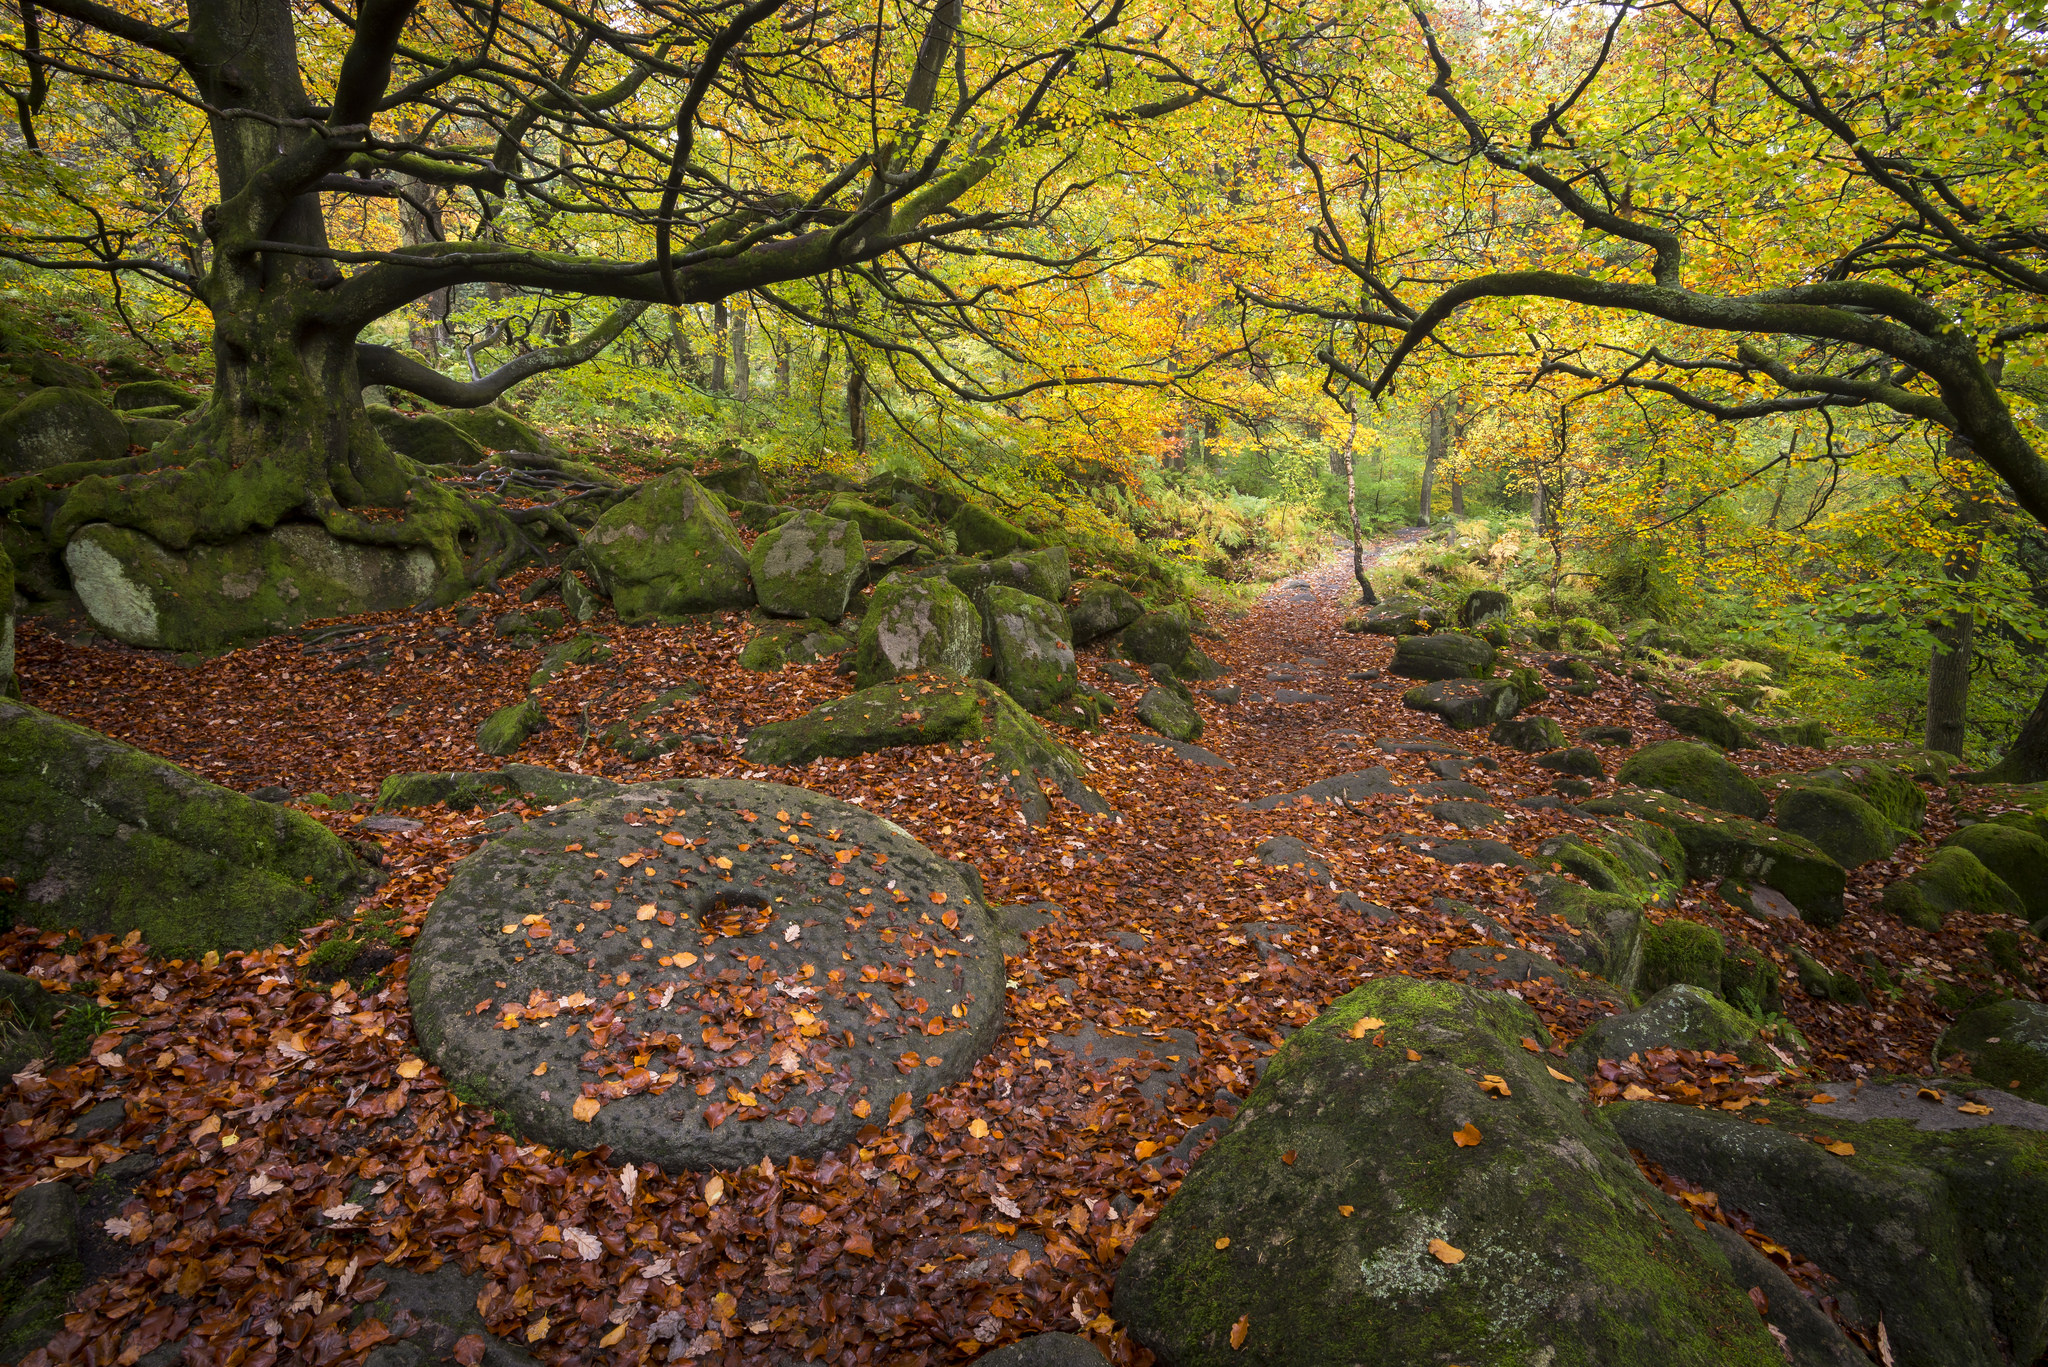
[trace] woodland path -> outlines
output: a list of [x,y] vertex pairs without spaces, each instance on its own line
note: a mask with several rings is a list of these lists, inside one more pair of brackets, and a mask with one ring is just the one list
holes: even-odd
[[[303,966],[308,946],[168,965],[118,945],[12,932],[0,938],[0,966],[92,985],[121,1016],[87,1062],[20,1089],[1,1117],[0,1194],[126,1160],[131,1191],[103,1213],[129,1232],[96,1234],[94,1275],[57,1350],[198,1340],[203,1360],[360,1362],[380,1332],[346,1317],[391,1264],[425,1272],[445,1259],[474,1275],[487,1324],[549,1361],[634,1362],[644,1348],[703,1362],[946,1362],[1044,1328],[1088,1332],[1121,1363],[1137,1360],[1104,1313],[1122,1255],[1284,1037],[1371,973],[1457,976],[1511,947],[1434,904],[1447,897],[1482,908],[1521,941],[1536,924],[1519,869],[1438,863],[1430,851],[1459,836],[1412,797],[1248,811],[1246,801],[1380,763],[1406,784],[1435,779],[1421,754],[1381,753],[1379,739],[1453,735],[1399,702],[1406,681],[1381,677],[1392,642],[1340,629],[1356,598],[1347,548],[1305,576],[1281,583],[1209,643],[1245,696],[1233,706],[1198,696],[1220,769],[1189,764],[1134,731],[1135,688],[1108,681],[1091,651],[1082,671],[1122,705],[1107,732],[1070,734],[1120,818],[1094,818],[1060,801],[1049,824],[1031,830],[961,754],[912,750],[773,772],[748,767],[730,742],[747,727],[794,714],[850,688],[823,663],[763,676],[740,670],[738,620],[655,630],[595,622],[614,658],[564,670],[541,694],[553,722],[518,759],[625,779],[676,775],[772,777],[861,803],[984,874],[992,904],[1050,903],[1009,960],[1008,1028],[971,1078],[918,1108],[876,1109],[869,1138],[824,1160],[709,1174],[636,1171],[522,1142],[420,1065],[410,1035],[403,952],[371,981],[329,985]],[[521,691],[540,651],[493,637],[490,619],[516,605],[523,576],[462,623],[453,610],[363,618],[353,635],[281,638],[186,668],[159,655],[64,642],[31,623],[20,642],[26,700],[243,787],[362,795],[392,771],[497,768],[471,745],[477,721]],[[1795,942],[1829,963],[1964,960],[1980,942],[1967,916],[1926,935],[1874,914],[1874,892],[1897,866],[1859,869],[1839,928],[1744,921],[1693,887],[1678,909],[1780,956]],[[431,809],[378,819],[365,803],[313,815],[379,848],[391,878],[358,914],[411,935],[487,815]],[[1789,987],[1787,1007],[1827,1074],[1921,1070],[1940,1025],[1912,996],[1859,1009],[1813,1002]],[[641,766],[599,756],[577,723],[601,726],[687,674],[708,686],[671,715],[699,741]],[[1488,831],[1524,854],[1583,818],[1516,805],[1553,775],[1469,732],[1455,742],[1498,767],[1467,772],[1508,816]],[[1556,696],[1540,707],[1565,726],[1629,725],[1639,744],[1670,737],[1645,696],[1616,677],[1593,699]],[[1607,1009],[1537,980],[1516,988],[1564,1038]],[[1274,836],[1293,836],[1331,865],[1328,878],[1261,865],[1256,850]],[[125,1099],[126,1121],[89,1139],[66,1128],[93,1105]],[[1819,762],[1809,751],[1742,755],[1757,769]],[[1346,909],[1331,884],[1399,914],[1381,919]],[[1952,818],[1936,794],[1928,834],[1937,840]]]

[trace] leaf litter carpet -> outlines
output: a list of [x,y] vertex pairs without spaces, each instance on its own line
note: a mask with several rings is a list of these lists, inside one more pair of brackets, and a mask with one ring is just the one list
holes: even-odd
[[[1118,816],[1095,818],[1057,799],[1049,824],[1029,829],[1003,789],[979,785],[974,756],[934,748],[765,771],[740,757],[743,731],[851,691],[824,663],[763,675],[740,670],[741,618],[650,630],[591,623],[613,655],[563,669],[539,691],[550,723],[516,759],[626,781],[682,776],[767,778],[835,795],[893,819],[937,852],[981,869],[991,904],[1049,903],[1008,963],[1007,1027],[970,1079],[925,1100],[877,1097],[857,1143],[819,1158],[715,1172],[665,1172],[529,1143],[423,1063],[410,1032],[404,949],[456,861],[477,847],[487,812],[411,811],[418,824],[371,819],[367,797],[390,772],[500,767],[472,746],[478,721],[522,695],[543,647],[495,638],[490,619],[518,605],[519,577],[467,627],[450,611],[382,614],[270,641],[187,668],[158,655],[74,643],[29,624],[20,646],[26,700],[240,787],[357,796],[337,810],[300,805],[380,859],[389,878],[352,916],[395,928],[401,949],[371,977],[331,984],[303,962],[343,921],[314,929],[301,944],[192,962],[151,960],[137,945],[21,930],[0,936],[0,963],[105,1003],[111,1022],[80,1063],[17,1077],[0,1116],[0,1199],[38,1182],[113,1173],[113,1193],[88,1206],[87,1284],[57,1338],[32,1362],[130,1363],[168,1343],[190,1364],[350,1363],[409,1326],[360,1315],[395,1269],[473,1274],[482,1323],[547,1362],[952,1363],[1046,1328],[1086,1334],[1121,1364],[1149,1362],[1106,1314],[1118,1264],[1288,1034],[1368,976],[1397,973],[1471,979],[1475,966],[1544,946],[1520,869],[1436,861],[1429,849],[1460,836],[1412,796],[1248,810],[1245,802],[1379,763],[1409,785],[1433,780],[1425,753],[1382,753],[1379,739],[1449,741],[1499,766],[1466,771],[1510,817],[1485,832],[1524,855],[1584,818],[1515,805],[1553,780],[1526,757],[1402,707],[1403,680],[1362,676],[1386,666],[1392,641],[1340,630],[1356,592],[1346,557],[1279,587],[1207,645],[1245,695],[1230,707],[1197,695],[1221,769],[1188,764],[1134,731],[1135,688],[1108,681],[1095,651],[1081,667],[1122,706],[1103,734],[1069,733]],[[1813,1044],[1812,1074],[1839,1080],[1929,1069],[1932,979],[1978,963],[1988,918],[1955,917],[1941,933],[1912,932],[1875,913],[1875,892],[1915,855],[1852,874],[1848,917],[1835,929],[1743,919],[1696,884],[1673,912],[1712,922],[1788,965],[1793,944],[1853,972],[1866,954],[1926,972],[1865,1008],[1808,1000],[1788,977],[1786,1012]],[[1603,1065],[1593,1091],[1768,1110],[1770,1089],[1712,1057],[1659,1052]],[[1673,735],[1618,673],[1590,700],[1557,695],[1539,708],[1565,726],[1628,725],[1638,746]],[[688,678],[706,686],[645,722],[688,738],[669,755],[632,765],[593,737]],[[1517,991],[1565,1043],[1611,1006],[1548,981],[1487,981]],[[1265,867],[1254,851],[1275,835],[1302,841],[1330,872]],[[1754,771],[1819,764],[1816,752],[1771,750],[1737,757]],[[114,1098],[128,1103],[119,1128],[79,1136],[78,1118]],[[1438,899],[1477,906],[1514,938],[1498,939]],[[1953,819],[1935,794],[1929,836]]]

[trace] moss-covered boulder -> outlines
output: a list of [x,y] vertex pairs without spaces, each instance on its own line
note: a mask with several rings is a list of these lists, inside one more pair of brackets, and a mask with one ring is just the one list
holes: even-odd
[[1719,991],[1725,947],[1719,932],[1703,924],[1678,917],[1647,927],[1644,936],[1643,965],[1637,986],[1644,993],[1655,993],[1675,984],[1691,985],[1709,993]]
[[202,397],[168,380],[153,379],[121,384],[113,393],[111,403],[114,409],[121,412],[162,407],[174,407],[183,413],[198,409],[205,401]]
[[1990,873],[2005,883],[2025,903],[2024,917],[2032,922],[2048,916],[2048,840],[2015,825],[1992,822],[1962,826],[1942,842],[1943,847],[1969,850]]
[[32,925],[120,935],[139,930],[151,948],[166,955],[265,946],[293,940],[301,928],[325,918],[367,886],[367,873],[332,833],[302,813],[218,787],[154,756],[18,703],[0,699],[0,872],[12,890],[0,893],[0,907],[11,920]]
[[805,510],[758,537],[748,556],[757,599],[764,610],[778,616],[836,621],[845,613],[849,599],[866,574],[867,562],[860,531],[853,523],[831,519]]
[[1800,722],[1761,727],[1757,733],[1760,738],[1775,744],[1826,750],[1831,743],[1832,733],[1826,725],[1820,722],[1808,720]]
[[92,393],[72,388],[50,388],[31,393],[0,416],[0,475],[27,473],[75,463],[115,460],[127,454],[128,438],[123,422]]
[[1687,741],[1666,741],[1647,746],[1626,760],[1616,775],[1619,782],[1674,794],[1691,802],[1759,820],[1769,815],[1770,805],[1759,787],[1714,748]]
[[737,662],[744,668],[758,672],[776,672],[790,664],[810,663],[854,648],[854,640],[819,618],[778,622],[754,635],[740,652]]
[[1394,595],[1386,598],[1345,622],[1345,629],[1372,634],[1398,637],[1427,633],[1450,623],[1450,614],[1440,606],[1412,596]]
[[934,570],[977,601],[988,588],[1002,586],[1032,594],[1055,604],[1064,604],[1071,587],[1071,571],[1065,546],[1053,546],[1034,551],[1018,552],[986,560],[952,560]]
[[406,414],[382,405],[368,405],[366,410],[378,434],[391,449],[425,465],[479,465],[487,462],[487,454],[481,445],[441,416],[433,414]]
[[1772,805],[1772,821],[1781,829],[1804,837],[1848,869],[1888,856],[1907,835],[1855,793],[1821,787],[1798,787],[1782,793]]
[[131,416],[122,421],[128,444],[150,450],[183,430],[184,423],[168,418]]
[[1589,780],[1604,780],[1606,776],[1604,765],[1593,750],[1583,747],[1571,747],[1538,756],[1534,762],[1537,766],[1556,773]]
[[521,417],[501,407],[488,405],[480,408],[443,410],[434,416],[456,429],[487,452],[515,451],[561,459],[568,457],[568,452]]
[[546,724],[546,718],[537,698],[529,697],[495,712],[479,726],[476,736],[477,748],[488,755],[502,756],[514,753],[536,732]]
[[1022,803],[1027,820],[1038,823],[1051,812],[1043,785],[1050,784],[1082,809],[1100,814],[1110,809],[1085,783],[1086,763],[1075,751],[1053,739],[1003,691],[984,681],[921,678],[898,681],[864,689],[795,718],[755,728],[747,738],[744,751],[749,762],[793,767],[823,757],[848,757],[900,746],[967,744],[987,747],[986,781],[1008,786]]
[[1910,925],[1927,930],[1938,930],[1949,914],[1960,911],[2027,917],[2026,906],[2019,894],[1987,868],[1971,850],[1956,844],[1937,849],[1918,869],[1886,887],[1880,899],[1880,908]]
[[1655,707],[1655,715],[1683,734],[1707,741],[1724,750],[1740,749],[1747,744],[1747,738],[1740,724],[1716,709],[1689,704],[1663,703]]
[[10,1229],[0,1241],[0,1358],[16,1362],[45,1345],[63,1326],[71,1295],[88,1280],[81,1258],[80,1200],[68,1183],[54,1179],[26,1187],[12,1199]]
[[1675,983],[1658,990],[1637,1010],[1595,1021],[1572,1047],[1572,1058],[1579,1069],[1589,1072],[1600,1059],[1620,1060],[1661,1047],[1735,1054],[1750,1069],[1782,1067],[1759,1035],[1757,1024],[1704,987],[1689,983]]
[[1498,590],[1482,588],[1471,591],[1458,606],[1457,619],[1460,628],[1477,629],[1506,618],[1512,610],[1512,600],[1509,595]]
[[1142,695],[1135,709],[1139,719],[1154,730],[1171,739],[1189,743],[1199,738],[1203,730],[1203,720],[1189,699],[1167,688],[1155,686]]
[[1933,1367],[1992,1367],[2033,1362],[2048,1343],[2048,1135],[1994,1124],[1964,1129],[1920,1130],[1907,1120],[1844,1121],[1822,1108],[1773,1117],[1775,1124],[1754,1124],[1751,1116],[1643,1101],[1607,1107],[1605,1113],[1624,1142],[1672,1174],[1718,1194],[1721,1209],[1742,1211],[1767,1235],[1828,1273],[1845,1319],[1859,1325],[1882,1325],[1895,1362]]
[[1560,879],[1545,880],[1538,893],[1537,911],[1549,920],[1551,929],[1544,932],[1552,944],[1554,957],[1570,966],[1604,979],[1624,994],[1633,991],[1641,974],[1643,933],[1646,923],[1640,898],[1624,893],[1591,889]]
[[722,463],[710,470],[698,473],[695,477],[702,486],[732,500],[761,504],[775,504],[779,497],[762,475],[757,457],[733,445],[729,445],[716,454]]
[[564,773],[534,765],[514,763],[492,771],[405,772],[385,778],[374,802],[378,811],[433,806],[444,802],[451,810],[469,810],[482,806],[500,805],[518,797],[537,805],[550,806],[610,792],[617,786],[606,780],[586,775]]
[[1730,943],[1722,960],[1720,996],[1740,1010],[1754,1016],[1782,1010],[1781,976],[1777,965],[1765,954],[1743,943]]
[[177,650],[210,650],[286,630],[317,618],[384,611],[449,600],[462,591],[461,581],[442,577],[429,549],[366,545],[341,539],[313,523],[290,523],[216,544],[196,544],[184,551],[171,550],[141,532],[97,522],[78,529],[64,549],[63,561],[82,605],[98,631],[130,645]]
[[1455,730],[1476,730],[1486,728],[1512,717],[1520,704],[1520,694],[1512,682],[1504,679],[1475,679],[1458,678],[1437,680],[1406,691],[1401,698],[1404,706],[1435,715]]
[[1394,674],[1421,680],[1442,680],[1480,677],[1490,670],[1497,655],[1494,647],[1477,637],[1457,632],[1441,632],[1428,635],[1405,635],[1398,638],[1389,670]]
[[1137,598],[1119,585],[1101,581],[1080,581],[1073,586],[1074,602],[1069,612],[1074,645],[1078,647],[1089,645],[1124,629],[1144,615],[1145,608]]
[[986,643],[992,655],[992,679],[1029,712],[1044,713],[1073,697],[1080,683],[1063,610],[1041,598],[1015,589],[997,586],[986,590],[982,605]]
[[983,632],[981,616],[966,595],[942,578],[908,579],[893,577],[874,591],[856,636],[855,668],[858,685],[864,689],[905,674],[932,673],[964,679],[975,673],[980,663]]
[[716,498],[688,474],[678,471],[646,483],[638,492],[607,510],[585,535],[580,557],[623,621],[635,624],[707,611],[750,606],[755,600],[746,551]]
[[1579,804],[1578,810],[1591,816],[1628,816],[1667,829],[1684,851],[1689,876],[1697,878],[1727,877],[1757,883],[1783,894],[1808,922],[1824,926],[1835,924],[1842,917],[1846,872],[1825,853],[1802,838],[1738,816],[1690,803],[1676,796],[1640,789],[1627,789]]
[[975,504],[962,504],[945,525],[954,535],[956,548],[963,555],[1004,555],[1017,550],[1037,549],[1043,544],[1041,540],[1010,522]]
[[865,501],[882,508],[901,509],[927,519],[945,520],[957,513],[966,501],[952,489],[932,484],[902,470],[890,469],[877,474],[858,487],[858,491]]
[[1562,729],[1554,719],[1544,716],[1518,716],[1497,723],[1490,730],[1488,740],[1528,754],[1535,754],[1564,748],[1568,742]]
[[1179,678],[1202,679],[1218,677],[1226,671],[1193,643],[1192,618],[1184,609],[1148,611],[1124,628],[1117,638],[1117,651],[1125,658],[1140,664],[1168,668]]
[[1851,793],[1864,801],[1892,824],[1910,832],[1922,828],[1927,798],[1908,767],[1888,762],[1855,762],[1833,766],[1808,773],[1771,775],[1767,782],[1777,788],[1815,787]]
[[841,495],[832,499],[822,511],[826,517],[855,523],[864,539],[881,541],[900,540],[912,541],[932,550],[941,550],[939,542],[929,531],[899,516],[847,495]]
[[15,637],[16,633],[15,585],[13,565],[5,550],[0,548],[0,696],[13,696],[19,692],[15,679],[16,653]]
[[2039,1103],[2048,1104],[2048,1006],[2032,1001],[2007,1000],[1976,1008],[1959,1017],[1942,1036],[1934,1051],[1937,1063],[1961,1055],[1971,1075],[1989,1084]]
[[[1137,1341],[1173,1366],[1453,1363],[1468,1367],[1658,1363],[1665,1367],[1782,1367],[1783,1358],[1719,1249],[1642,1179],[1626,1151],[1576,1085],[1558,1080],[1519,1040],[1547,1038],[1535,1014],[1509,996],[1442,982],[1387,977],[1347,994],[1275,1053],[1237,1122],[1210,1150],[1134,1246],[1118,1276],[1112,1313]],[[1484,1077],[1499,1078],[1501,1096],[1480,1088]],[[1353,1036],[1356,1021],[1381,1020]]]

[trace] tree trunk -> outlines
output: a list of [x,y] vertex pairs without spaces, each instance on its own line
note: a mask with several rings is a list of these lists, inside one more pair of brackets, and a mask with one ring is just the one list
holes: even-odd
[[1441,403],[1433,403],[1425,412],[1425,459],[1418,510],[1415,526],[1426,527],[1430,525],[1435,482],[1438,464],[1445,454],[1446,440],[1446,416]]
[[[1939,610],[1929,628],[1935,642],[1930,650],[1924,742],[1925,748],[1961,757],[1965,754],[1969,698],[1973,660],[1974,611],[1966,606]],[[1965,492],[1955,508],[1953,520],[1966,539],[1943,557],[1944,578],[1957,585],[1972,585],[1980,572],[1987,506],[1972,492]],[[1945,452],[1951,461],[1969,461],[1971,454],[1968,442],[1952,437]]]
[[1347,486],[1347,500],[1353,547],[1353,571],[1361,591],[1361,603],[1366,606],[1377,605],[1378,599],[1364,568],[1362,534],[1357,504],[1355,469],[1355,441],[1357,426],[1357,417],[1355,409],[1350,414],[1350,427],[1342,457]]
[[2043,693],[2003,757],[1989,770],[1974,776],[1977,780],[1987,782],[2030,783],[2048,780],[2048,688]]
[[730,334],[734,372],[734,395],[742,404],[750,399],[751,377],[748,312],[743,303],[731,311]]
[[1451,478],[1450,492],[1451,502],[1451,512],[1454,517],[1461,518],[1466,516],[1463,486],[1454,474]]
[[850,445],[857,452],[865,454],[868,449],[868,399],[865,365],[856,359],[851,362],[845,393],[845,403]]
[[727,304],[721,301],[714,305],[713,324],[714,337],[711,388],[714,392],[723,393],[727,388],[727,365],[730,343],[730,316]]

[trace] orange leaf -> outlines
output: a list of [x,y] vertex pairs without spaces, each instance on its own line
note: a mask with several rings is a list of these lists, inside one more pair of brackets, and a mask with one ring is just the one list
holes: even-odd
[[1354,1023],[1349,1032],[1349,1038],[1360,1039],[1372,1031],[1384,1028],[1385,1022],[1377,1017],[1366,1016]]
[[898,1125],[909,1116],[913,1108],[911,1094],[907,1091],[897,1095],[891,1102],[887,1123],[891,1126]]
[[1522,1037],[1519,1042],[1524,1049],[1533,1053],[1537,1053],[1541,1052],[1540,1047],[1534,1039],[1529,1037]]
[[1234,1350],[1241,1349],[1247,1337],[1249,1328],[1249,1314],[1242,1316],[1232,1325],[1229,1336],[1231,1346]]
[[1469,1147],[1476,1146],[1481,1143],[1482,1136],[1476,1125],[1469,1122],[1457,1130],[1453,1131],[1452,1136],[1455,1144],[1459,1147]]
[[1466,1255],[1463,1251],[1456,1248],[1440,1238],[1430,1240],[1427,1246],[1429,1252],[1441,1262],[1448,1265],[1454,1265],[1463,1261]]
[[593,1120],[601,1108],[601,1104],[597,1099],[589,1097],[578,1097],[572,1106],[572,1114],[576,1120],[587,1123]]
[[[986,1138],[989,1133],[989,1125],[985,1119],[978,1117],[971,1121],[968,1130],[971,1137],[978,1139]],[[1147,1156],[1141,1152],[1140,1157]],[[1144,1146],[1140,1145],[1141,1151]]]
[[1557,1080],[1569,1083],[1576,1081],[1572,1077],[1554,1068],[1546,1065],[1546,1070],[1550,1076]]
[[1216,1239],[1213,1246],[1218,1250],[1226,1249],[1231,1245],[1231,1240],[1227,1235]]
[[1484,1092],[1501,1097],[1507,1097],[1512,1095],[1510,1088],[1503,1078],[1497,1075],[1485,1075],[1479,1083],[1480,1089]]
[[703,1194],[707,1205],[716,1205],[724,1194],[724,1184],[721,1176],[713,1175],[705,1184]]
[[1412,1062],[1421,1060],[1421,1053],[1411,1048],[1405,1051],[1407,1060]]
[[1350,1205],[1339,1205],[1338,1210],[1341,1217],[1349,1218],[1354,1212],[1355,1208]]
[[1846,1141],[1837,1141],[1824,1146],[1827,1151],[1838,1156],[1853,1156],[1856,1151],[1853,1145]]
[[423,1060],[416,1058],[406,1058],[399,1063],[395,1070],[399,1077],[410,1080],[419,1077],[425,1066]]
[[1992,1113],[1993,1107],[1974,1102],[1964,1102],[1957,1107],[1959,1112],[1975,1115],[1987,1115]]
[[1836,1098],[1829,1094],[1825,1093],[1817,1093],[1809,1098],[1810,1104],[1820,1105],[1831,1104],[1835,1102]]
[[1158,1152],[1163,1147],[1158,1142],[1149,1141],[1141,1141],[1136,1145],[1135,1152],[1136,1157],[1141,1160],[1149,1158]]
[[675,832],[668,832],[661,836],[662,842],[673,846],[679,846],[688,844],[688,838]]
[[1631,1083],[1623,1090],[1623,1099],[1630,1101],[1642,1101],[1654,1099],[1654,1093],[1639,1084]]

